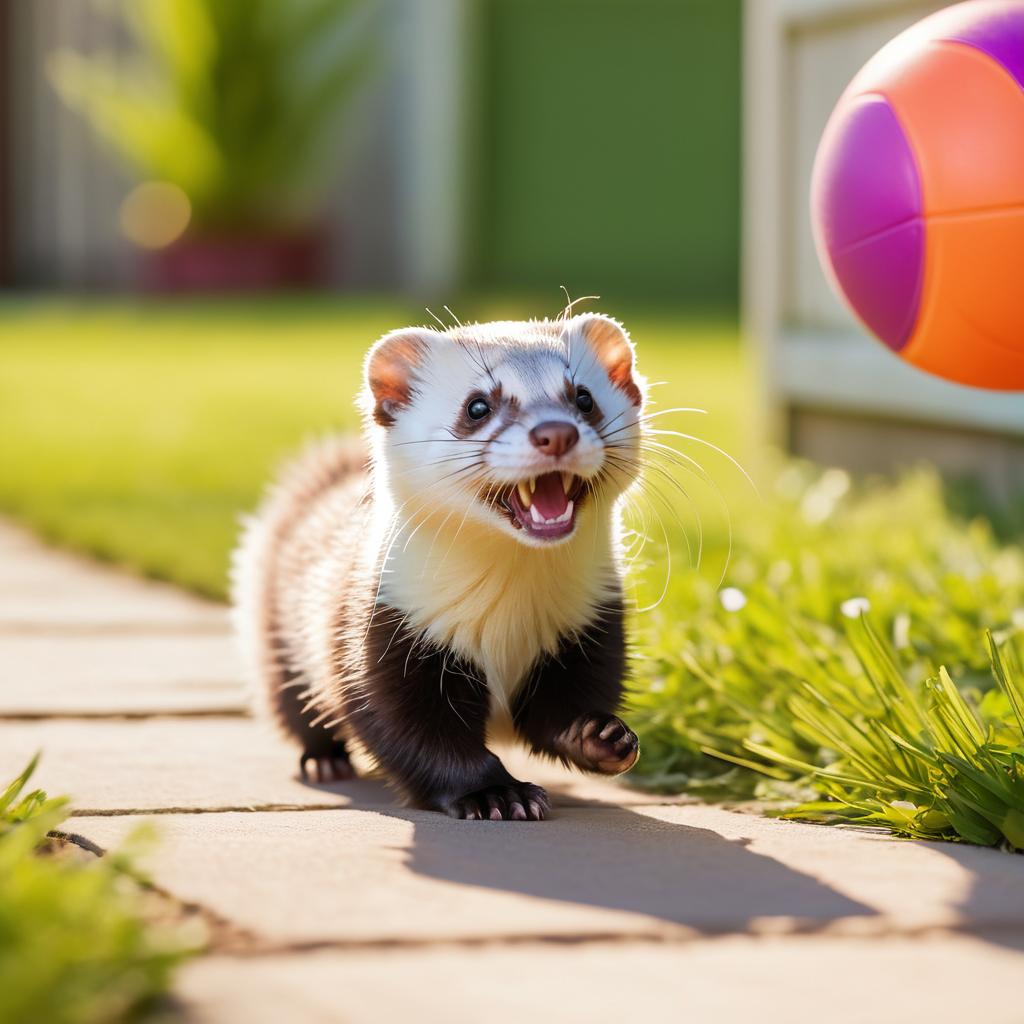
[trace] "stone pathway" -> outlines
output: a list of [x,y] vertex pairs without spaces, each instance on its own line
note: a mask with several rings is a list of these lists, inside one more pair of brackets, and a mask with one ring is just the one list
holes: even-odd
[[650,1021],[886,1022],[908,1015],[931,1021],[1023,1021],[1019,986],[1024,976],[1024,858],[969,847],[899,842],[868,834],[782,822],[660,798],[533,764],[522,771],[554,790],[555,818],[542,824],[460,822],[396,806],[377,781],[318,787],[296,780],[294,751],[247,713],[224,608],[48,550],[15,527],[0,525],[0,780],[13,776],[36,749],[44,752],[36,782],[75,801],[74,830],[104,848],[114,847],[143,820],[155,820],[161,840],[148,866],[158,884],[214,921],[212,953],[183,969],[177,988],[187,1020],[216,1022],[516,1022],[524,1017],[593,1024],[641,1015]]

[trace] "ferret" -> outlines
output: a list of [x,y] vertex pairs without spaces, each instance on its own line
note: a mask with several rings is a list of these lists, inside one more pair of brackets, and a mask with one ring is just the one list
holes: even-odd
[[276,719],[301,745],[300,770],[324,781],[352,776],[350,752],[363,753],[409,804],[463,819],[541,820],[550,814],[546,790],[513,777],[486,743],[503,726],[532,751],[591,772],[614,775],[632,768],[640,753],[637,737],[618,716],[627,668],[619,501],[639,476],[646,383],[636,370],[633,345],[623,325],[604,315],[589,314],[555,319],[394,330],[375,343],[367,354],[360,403],[365,421],[364,444],[341,439],[318,443],[285,471],[245,530],[234,560],[233,589],[236,622],[250,672]]

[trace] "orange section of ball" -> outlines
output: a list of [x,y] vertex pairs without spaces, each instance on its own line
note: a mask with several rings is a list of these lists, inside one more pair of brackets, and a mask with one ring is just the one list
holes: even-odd
[[926,231],[923,286],[917,324],[901,356],[921,369],[970,385],[1002,390],[1024,389],[1024,92],[1005,68],[985,54],[959,42],[932,41],[904,59],[888,60],[856,83],[862,90],[879,92],[887,98],[909,141],[920,175]]
[[878,91],[888,99],[908,139],[918,164],[926,214],[1010,207],[1024,203],[1024,91],[1000,63],[973,47],[954,42],[931,42],[911,60],[886,62],[877,72],[857,82],[865,90]]
[[907,361],[927,371],[969,385],[999,390],[1024,390],[1024,209],[934,215],[928,218],[924,284],[917,328],[901,354]]

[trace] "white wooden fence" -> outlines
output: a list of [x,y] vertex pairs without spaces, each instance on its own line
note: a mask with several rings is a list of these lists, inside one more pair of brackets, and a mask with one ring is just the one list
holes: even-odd
[[814,154],[827,118],[843,89],[863,63],[896,33],[945,4],[927,0],[745,0],[744,215],[743,293],[746,327],[760,362],[765,429],[800,453],[858,468],[881,468],[927,458],[955,471],[977,472],[1003,492],[1024,485],[1024,395],[998,394],[942,382],[905,364],[867,336],[830,289],[814,251],[809,218],[809,184]]

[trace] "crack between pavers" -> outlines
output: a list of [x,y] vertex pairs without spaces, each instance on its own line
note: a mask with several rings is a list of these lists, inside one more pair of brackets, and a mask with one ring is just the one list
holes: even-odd
[[215,807],[193,807],[115,808],[98,809],[86,808],[75,808],[70,811],[70,817],[100,817],[182,815],[233,813],[269,813],[303,811],[348,810],[370,810],[366,806],[358,807],[327,802],[307,804],[275,803],[219,806]]
[[62,842],[71,844],[89,853],[99,857],[104,855],[105,852],[102,847],[83,836],[77,833],[70,833],[58,829],[54,829],[47,833],[48,837]]
[[0,722],[30,722],[54,720],[67,721],[92,721],[166,719],[221,718],[249,718],[253,717],[250,711],[237,705],[226,705],[221,707],[189,709],[89,710],[0,711]]
[[[500,949],[536,945],[552,946],[684,946],[733,938],[745,938],[757,941],[778,939],[857,940],[892,940],[911,941],[947,938],[975,938],[982,941],[1008,936],[1024,941],[1024,931],[1019,924],[1006,922],[972,922],[962,925],[925,925],[909,928],[884,926],[870,929],[837,928],[819,921],[788,923],[780,927],[752,928],[748,925],[692,928],[685,926],[656,928],[646,931],[539,932],[496,935],[430,936],[339,939],[335,938],[283,941],[272,941],[218,919],[234,931],[226,941],[211,941],[205,953],[243,959],[322,952],[417,952],[448,949]],[[201,918],[207,909],[193,904],[193,909]]]
[[[849,940],[912,940],[962,937],[991,941],[1007,935],[1024,942],[1024,929],[1018,921],[982,920],[901,927],[884,918],[861,917],[837,922],[814,919],[792,919],[726,923],[716,926],[690,926],[670,923],[645,930],[620,931],[550,932],[448,936],[392,936],[352,938],[321,937],[302,940],[272,940],[236,923],[198,901],[184,900],[155,882],[138,880],[140,887],[170,902],[184,919],[199,920],[206,930],[208,938],[203,954],[249,959],[320,952],[378,952],[427,951],[437,949],[501,949],[533,945],[560,946],[619,946],[640,945],[685,946],[700,942],[737,938],[760,940],[807,938]],[[53,835],[96,856],[105,856],[107,851],[80,834],[60,832]]]
[[180,635],[185,638],[196,635],[209,636],[219,636],[229,640],[232,636],[231,627],[220,623],[188,622],[162,622],[158,620],[134,622],[99,622],[95,623],[21,620],[9,620],[0,621],[0,636],[46,636],[50,635],[69,636],[98,636],[105,637],[158,635],[162,637]]
[[[411,810],[394,804],[367,805],[363,804],[343,804],[331,802],[317,803],[293,803],[282,802],[276,803],[200,807],[180,806],[127,808],[73,808],[69,813],[69,817],[115,817],[244,813],[271,813],[317,811],[368,811]],[[669,803],[664,804],[619,802],[613,805],[597,802],[579,802],[556,804],[555,810],[570,810],[632,808],[674,808],[681,805]]]

